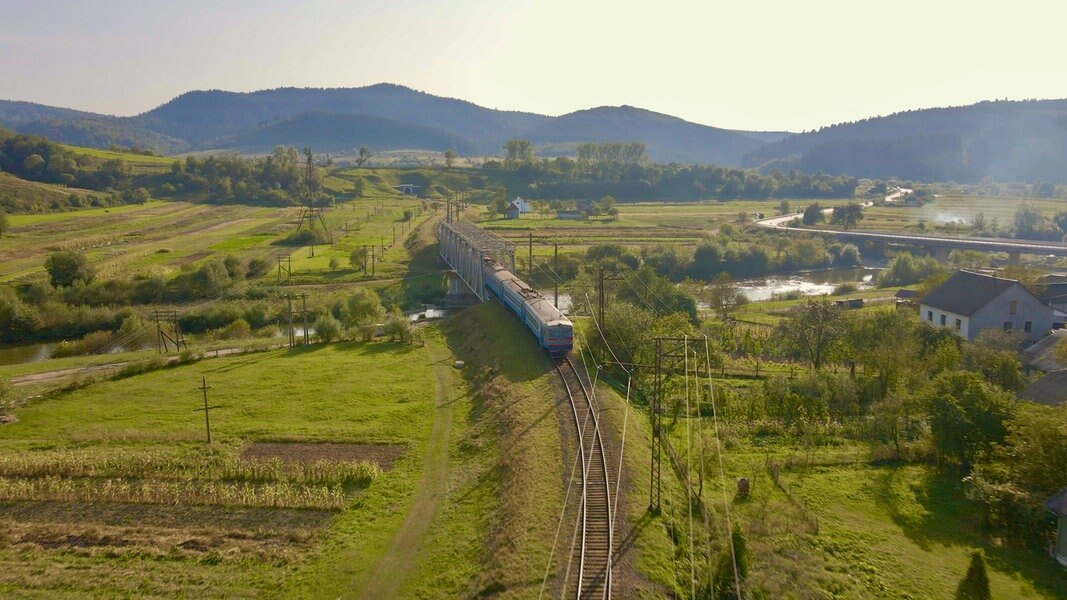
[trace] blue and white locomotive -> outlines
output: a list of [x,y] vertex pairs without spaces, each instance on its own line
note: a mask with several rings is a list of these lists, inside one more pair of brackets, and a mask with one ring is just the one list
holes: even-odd
[[540,345],[546,349],[554,356],[565,356],[573,347],[573,323],[547,299],[497,262],[490,259],[485,259],[484,268],[485,285],[499,298],[501,302],[518,316],[520,320],[536,337]]

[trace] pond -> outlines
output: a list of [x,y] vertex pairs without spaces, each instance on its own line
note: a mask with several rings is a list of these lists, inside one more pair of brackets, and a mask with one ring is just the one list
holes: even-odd
[[[857,290],[874,288],[874,280],[881,268],[851,267],[818,270],[740,280],[735,283],[751,302],[765,301],[795,293],[805,296],[812,296],[832,293],[837,286],[848,283],[854,285]],[[558,307],[565,313],[569,313],[571,306],[571,296],[566,293],[560,293]],[[541,290],[541,294],[551,302],[553,298],[553,290]],[[700,303],[700,308],[707,308],[706,304]]]
[[837,286],[844,284],[853,284],[857,290],[869,289],[874,286],[874,280],[880,269],[861,267],[839,268],[772,276],[742,280],[737,282],[738,287],[751,302],[765,301],[795,293],[804,296],[831,294]]
[[57,345],[56,343],[38,343],[13,346],[0,347],[0,365],[10,365],[32,363],[50,359]]
[[416,310],[405,312],[405,315],[410,321],[414,322],[426,320],[447,318],[451,313],[450,309],[435,307],[437,306],[426,306]]

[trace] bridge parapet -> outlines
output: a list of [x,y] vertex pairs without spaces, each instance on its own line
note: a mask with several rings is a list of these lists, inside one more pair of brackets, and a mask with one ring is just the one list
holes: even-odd
[[439,224],[437,230],[440,257],[449,265],[479,299],[483,301],[487,300],[483,267],[485,258],[491,258],[514,272],[515,249],[513,244],[468,222],[462,221],[444,221]]

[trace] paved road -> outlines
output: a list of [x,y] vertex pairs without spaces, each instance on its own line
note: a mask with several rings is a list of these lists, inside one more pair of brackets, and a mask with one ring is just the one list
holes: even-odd
[[[867,240],[918,246],[967,249],[986,251],[1048,255],[1067,256],[1067,243],[1022,240],[1007,238],[994,238],[959,236],[945,236],[887,233],[864,230],[850,230],[816,229],[804,227],[788,226],[793,220],[803,217],[802,213],[779,216],[754,221],[755,225],[778,230],[817,233],[836,236],[841,239]],[[832,214],[832,208],[822,211],[827,214]],[[902,190],[899,194],[911,190]],[[863,206],[870,206],[869,202]]]

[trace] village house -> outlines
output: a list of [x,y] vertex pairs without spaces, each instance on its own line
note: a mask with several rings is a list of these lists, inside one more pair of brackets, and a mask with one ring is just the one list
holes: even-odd
[[920,300],[920,318],[931,325],[948,328],[972,342],[980,331],[994,329],[1009,332],[1021,332],[1026,342],[1036,342],[1050,333],[1054,320],[1054,311],[1015,280],[961,270],[952,275],[941,285]]

